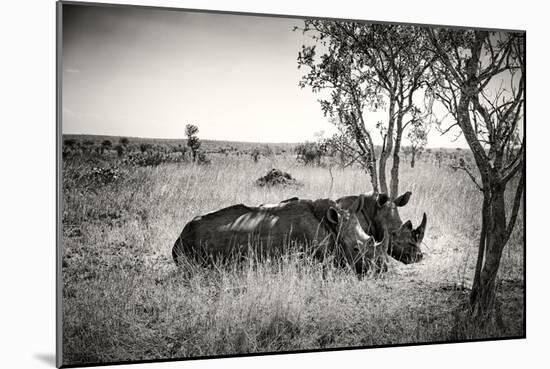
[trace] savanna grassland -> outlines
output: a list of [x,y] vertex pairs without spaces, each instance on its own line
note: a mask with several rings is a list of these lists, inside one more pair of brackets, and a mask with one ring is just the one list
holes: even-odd
[[[63,364],[75,364],[220,355],[457,340],[491,337],[512,337],[524,335],[524,263],[523,214],[519,215],[515,229],[502,257],[498,283],[499,323],[481,330],[469,325],[464,310],[474,272],[480,228],[481,194],[465,173],[421,157],[413,170],[404,160],[401,166],[400,191],[412,191],[411,201],[399,211],[403,220],[411,219],[416,227],[425,211],[429,217],[423,248],[425,256],[421,263],[406,265],[392,260],[388,272],[379,277],[360,278],[346,269],[330,269],[327,275],[317,261],[300,259],[290,255],[277,262],[257,264],[253,262],[214,268],[190,267],[178,270],[171,258],[172,246],[185,224],[196,216],[238,203],[253,205],[278,202],[293,196],[310,199],[333,198],[370,191],[369,179],[359,167],[333,168],[332,175],[326,167],[306,166],[296,161],[296,155],[286,150],[263,156],[255,163],[249,155],[234,152],[210,153],[210,165],[196,165],[187,160],[149,165],[133,165],[108,148],[104,154],[66,156],[63,165],[63,264]],[[273,167],[291,173],[302,185],[286,187],[257,187],[254,181]],[[513,194],[509,194],[508,203],[511,207]]]

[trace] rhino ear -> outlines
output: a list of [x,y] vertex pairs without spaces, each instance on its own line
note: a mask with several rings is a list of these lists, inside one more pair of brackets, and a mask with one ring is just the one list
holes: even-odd
[[408,191],[403,194],[395,199],[394,202],[398,208],[406,205],[408,202],[412,193],[409,191]]
[[412,222],[409,220],[408,220],[401,226],[410,230],[412,230],[413,229]]
[[388,195],[384,193],[379,193],[377,197],[377,204],[379,208],[383,207],[388,201],[389,200],[389,196]]
[[364,197],[363,195],[359,195],[357,199],[355,200],[350,209],[352,212],[356,213],[362,210],[364,205]]
[[337,210],[333,207],[331,207],[327,210],[326,217],[328,220],[330,222],[334,224],[338,224],[339,215]]

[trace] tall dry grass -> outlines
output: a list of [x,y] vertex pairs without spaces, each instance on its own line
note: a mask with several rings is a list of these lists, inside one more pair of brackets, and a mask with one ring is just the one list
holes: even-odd
[[[519,216],[514,233],[504,252],[499,276],[502,281],[500,295],[504,305],[503,325],[484,331],[464,327],[459,308],[465,303],[473,275],[480,225],[481,195],[465,174],[421,162],[413,170],[404,164],[401,171],[401,189],[413,191],[410,204],[400,210],[402,220],[411,219],[416,226],[425,212],[429,215],[424,247],[426,258],[420,263],[407,266],[393,261],[387,274],[379,278],[358,278],[348,270],[329,268],[329,274],[317,261],[290,256],[271,263],[253,263],[214,268],[177,269],[171,259],[171,247],[185,224],[195,216],[238,203],[253,205],[276,202],[295,196],[312,199],[362,193],[371,190],[366,176],[359,168],[333,169],[334,184],[327,168],[299,166],[291,156],[277,156],[254,164],[249,157],[221,156],[213,158],[212,165],[171,164],[150,168],[127,168],[122,170],[121,179],[104,186],[83,186],[76,182],[67,184],[64,190],[63,233],[63,336],[65,364],[91,363],[196,356],[442,341],[497,336],[518,336],[523,334],[523,214]],[[289,188],[261,188],[254,185],[256,179],[274,167],[291,173],[304,186]],[[67,161],[63,170],[67,181],[76,173],[86,170],[87,165]]]

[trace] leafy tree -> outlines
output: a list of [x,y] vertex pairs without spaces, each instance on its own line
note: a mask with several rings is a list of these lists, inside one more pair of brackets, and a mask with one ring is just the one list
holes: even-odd
[[129,143],[129,139],[126,137],[121,137],[119,140],[119,144],[124,145],[122,146],[127,146]]
[[[308,33],[315,42],[314,46],[303,46],[298,58],[298,67],[307,66],[310,72],[304,75],[300,83],[301,87],[310,86],[315,93],[325,89],[330,92],[329,98],[320,100],[322,109],[325,115],[336,117],[341,131],[353,138],[361,154],[363,166],[370,175],[374,191],[378,191],[378,182],[382,192],[388,192],[393,199],[398,195],[400,157],[399,156],[403,132],[408,125],[422,118],[428,117],[429,109],[420,109],[415,102],[415,96],[423,91],[433,58],[425,46],[427,38],[420,27],[412,26],[367,24],[352,22],[317,20],[306,20],[303,32]],[[376,169],[376,157],[370,132],[365,125],[364,114],[367,109],[375,110],[387,109],[387,122],[380,122],[377,126],[383,137],[382,151],[380,155],[378,171]],[[391,181],[389,191],[386,178],[386,161],[392,155]],[[323,51],[318,54],[316,46]]]
[[197,159],[197,155],[201,146],[201,142],[199,138],[197,136],[198,131],[199,131],[198,127],[192,124],[187,124],[185,129],[185,133],[187,137],[187,146],[190,148],[194,163]]
[[324,114],[330,118],[340,131],[354,140],[361,159],[360,163],[369,176],[374,190],[378,192],[378,179],[376,167],[376,156],[373,141],[370,133],[365,126],[364,112],[369,104],[375,104],[376,97],[367,82],[367,76],[362,70],[360,61],[353,52],[349,44],[345,42],[343,33],[340,29],[338,22],[315,20],[306,20],[303,32],[310,34],[313,41],[326,51],[317,55],[316,45],[310,46],[303,45],[298,57],[298,68],[306,67],[310,70],[302,78],[299,84],[302,88],[309,86],[313,92],[318,93],[325,90],[330,92],[328,98],[319,100]]
[[[459,168],[465,171],[483,194],[482,223],[476,268],[470,299],[473,316],[484,321],[495,305],[495,283],[503,250],[509,239],[515,224],[524,190],[525,182],[525,141],[521,127],[524,120],[525,88],[525,33],[454,30],[439,28],[426,30],[432,51],[437,59],[431,68],[435,78],[427,93],[436,98],[455,119],[446,131],[457,127],[463,135],[473,154],[478,171],[473,171],[463,159]],[[506,207],[505,192],[511,182],[516,182],[514,199],[510,210]]]

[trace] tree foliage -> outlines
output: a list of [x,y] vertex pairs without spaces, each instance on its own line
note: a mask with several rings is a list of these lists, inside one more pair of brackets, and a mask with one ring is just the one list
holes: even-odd
[[197,156],[199,152],[201,146],[201,142],[197,135],[199,131],[198,127],[192,124],[187,124],[185,128],[185,133],[187,137],[187,145],[191,151],[194,163],[197,160]]
[[[324,94],[320,101],[322,110],[325,115],[334,118],[341,132],[352,137],[361,155],[364,168],[370,174],[373,187],[377,191],[379,182],[381,191],[388,192],[386,176],[386,161],[393,153],[393,162],[390,187],[392,198],[398,195],[399,152],[403,133],[407,126],[423,117],[429,116],[423,108],[418,106],[414,96],[424,87],[432,60],[425,46],[427,38],[420,28],[413,26],[367,24],[363,23],[319,20],[306,20],[302,31],[310,35],[315,45],[304,45],[298,56],[298,67],[307,67],[308,71],[299,83],[301,87],[310,86],[313,92]],[[387,120],[376,127],[383,132],[383,146],[378,169],[376,169],[376,157],[370,129],[367,128],[365,118],[367,111],[385,109],[388,114]]]

